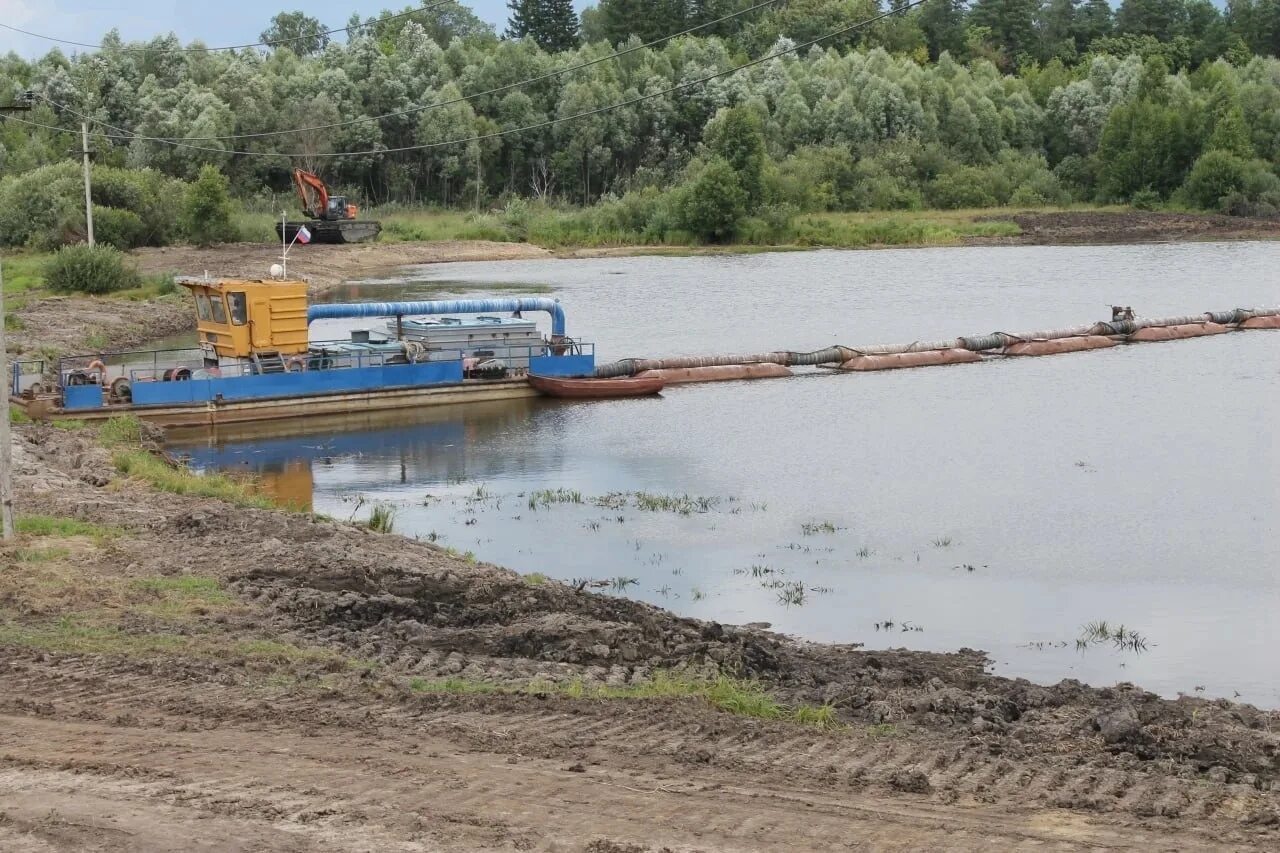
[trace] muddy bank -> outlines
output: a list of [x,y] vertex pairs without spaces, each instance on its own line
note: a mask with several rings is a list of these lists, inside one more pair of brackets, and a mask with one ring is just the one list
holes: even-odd
[[[348,245],[314,244],[294,247],[289,254],[289,276],[307,280],[314,292],[321,292],[352,278],[374,276],[409,265],[471,261],[526,260],[550,257],[548,250],[527,244],[484,241],[441,241],[437,242],[375,243]],[[248,278],[266,278],[271,265],[280,261],[280,246],[273,244],[230,244],[206,248],[183,246],[136,250],[133,254],[143,274],[173,274],[199,276],[206,271],[215,276],[242,276]]]
[[[269,676],[274,691],[267,720],[294,730],[354,731],[373,741],[441,735],[469,750],[548,763],[564,773],[651,774],[682,786],[779,786],[847,800],[870,796],[903,806],[985,808],[1003,816],[1060,813],[1118,832],[1194,833],[1200,844],[1271,845],[1280,816],[1280,714],[1222,700],[1163,699],[1129,684],[1097,689],[1069,680],[1046,686],[991,675],[977,650],[943,654],[805,643],[763,630],[686,619],[651,606],[479,564],[428,544],[307,515],[238,507],[211,500],[155,492],[118,475],[107,452],[84,434],[38,425],[18,428],[16,451],[19,510],[119,527],[119,537],[71,549],[80,582],[60,595],[17,574],[0,580],[0,642],[11,665],[0,673],[1,712],[57,721],[120,719],[132,730],[147,713],[166,727],[244,726],[264,719],[250,688]],[[658,673],[753,679],[784,703],[831,707],[827,728],[730,714],[695,699],[576,699],[574,690],[645,685]],[[90,583],[157,585],[153,578],[207,578],[228,596],[174,623],[148,599],[144,608],[119,601],[104,649],[79,639],[71,652],[49,636],[69,613],[83,613],[96,596]],[[272,657],[274,670],[246,650],[268,641],[299,651]],[[556,791],[557,778],[527,778],[534,790]],[[111,712],[95,709],[94,691],[110,690]],[[706,849],[732,848],[725,828]],[[814,841],[813,849],[829,849],[833,835]]]
[[1013,221],[1021,230],[1021,234],[1009,237],[972,237],[965,240],[968,245],[1048,245],[1123,244],[1194,241],[1267,240],[1280,238],[1280,219],[1266,219],[1233,217],[1217,214],[1135,211],[1118,211],[1011,212],[979,217],[978,221]]

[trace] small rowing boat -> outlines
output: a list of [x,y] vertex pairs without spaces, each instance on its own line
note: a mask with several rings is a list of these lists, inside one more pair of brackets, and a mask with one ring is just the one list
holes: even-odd
[[659,393],[666,382],[660,377],[586,378],[567,378],[543,376],[528,374],[529,385],[542,394],[558,398],[575,399],[594,399],[645,396]]

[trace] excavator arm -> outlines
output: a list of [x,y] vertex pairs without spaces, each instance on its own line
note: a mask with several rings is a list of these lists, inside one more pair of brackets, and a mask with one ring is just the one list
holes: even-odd
[[329,196],[326,184],[315,174],[299,169],[293,169],[293,179],[300,197],[304,214],[308,217],[319,219],[325,218],[329,205]]

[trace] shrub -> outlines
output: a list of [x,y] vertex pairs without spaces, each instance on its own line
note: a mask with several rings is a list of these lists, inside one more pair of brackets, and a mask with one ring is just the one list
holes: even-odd
[[[86,236],[82,174],[79,166],[71,162],[61,162],[0,180],[0,245],[25,246],[45,250],[82,241]],[[92,175],[92,197],[95,208],[95,237],[123,248],[141,245],[165,245],[174,238],[181,210],[184,184],[150,169],[130,170],[94,165]],[[127,222],[120,218],[120,213],[128,213]]]
[[1184,184],[1184,192],[1189,203],[1203,209],[1218,209],[1224,197],[1241,190],[1244,184],[1247,162],[1241,158],[1224,150],[1211,150],[1202,155],[1195,163]]
[[183,220],[186,233],[193,242],[205,246],[217,243],[234,241],[237,235],[233,220],[234,210],[228,191],[229,181],[215,166],[205,165],[201,169],[197,178],[187,189],[183,214]]
[[928,197],[932,205],[945,209],[989,207],[997,204],[997,199],[987,187],[984,174],[978,168],[966,167],[938,177],[927,187]]
[[123,253],[113,247],[104,245],[92,246],[81,244],[60,248],[46,266],[45,277],[49,287],[56,292],[65,293],[104,294],[139,286],[140,280],[135,270],[125,265]]
[[1146,187],[1135,192],[1130,201],[1131,205],[1136,209],[1146,211],[1154,210],[1159,207],[1163,200],[1158,192],[1149,187]]
[[29,247],[45,250],[54,248],[69,240],[82,238],[84,224],[82,179],[79,168],[74,163],[65,162],[32,170],[24,174],[6,177],[0,183],[0,245]]
[[1054,167],[1053,172],[1060,184],[1078,198],[1091,198],[1094,194],[1097,166],[1096,161],[1091,158],[1086,158],[1076,154],[1071,154],[1064,158]]
[[683,190],[680,207],[680,224],[683,229],[705,240],[714,242],[727,240],[733,237],[746,213],[747,193],[740,184],[737,173],[727,161],[717,157],[707,164],[698,174],[691,184]]
[[131,249],[143,244],[146,229],[141,217],[131,211],[112,207],[103,207],[94,204],[94,228],[96,241],[123,250]]
[[1206,209],[1216,209],[1224,196],[1242,190],[1246,178],[1247,161],[1234,154],[1224,150],[1210,150],[1197,159],[1184,184],[1184,193],[1190,203]]

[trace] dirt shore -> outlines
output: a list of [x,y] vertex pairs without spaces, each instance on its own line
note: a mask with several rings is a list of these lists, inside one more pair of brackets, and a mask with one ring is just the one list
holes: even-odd
[[[128,349],[193,328],[194,320],[186,294],[178,294],[141,302],[81,297],[48,297],[29,299],[15,313],[19,328],[9,332],[9,350],[19,355],[34,356],[40,352],[85,353]],[[322,292],[352,278],[375,277],[407,265],[452,262],[560,258],[613,257],[654,254],[707,254],[749,251],[793,250],[800,247],[614,247],[549,250],[528,244],[479,241],[446,241],[431,243],[368,244],[347,246],[311,245],[292,251],[289,273],[309,280],[314,292]],[[982,219],[1016,222],[1023,232],[1017,236],[964,238],[964,245],[1061,245],[1135,243],[1210,240],[1252,240],[1280,238],[1280,220],[1250,219],[1213,215],[1129,211],[997,212]],[[230,244],[211,248],[177,247],[137,250],[134,255],[143,274],[263,276],[280,255],[275,244]]]
[[1207,241],[1268,240],[1280,238],[1280,220],[1237,217],[1214,214],[1132,211],[1021,212],[980,217],[980,221],[1012,221],[1020,227],[1022,233],[1013,237],[967,238],[966,243],[972,245],[1052,245],[1119,244]]
[[[645,605],[470,561],[432,545],[325,519],[161,492],[122,477],[94,434],[29,424],[14,437],[19,512],[44,516],[59,535],[28,533],[0,559],[0,846],[4,850],[128,850],[201,849],[656,851],[1015,849],[1275,849],[1280,843],[1280,714],[1221,700],[1165,700],[1128,684],[1099,690],[1069,680],[1048,687],[990,675],[981,652],[870,651],[796,641],[764,630],[700,622]],[[665,677],[706,684],[723,675],[751,679],[780,703],[829,708],[809,721],[751,717],[749,704],[646,694],[643,687]]]

